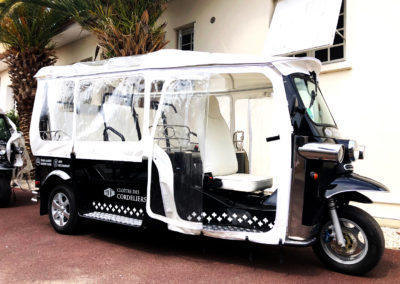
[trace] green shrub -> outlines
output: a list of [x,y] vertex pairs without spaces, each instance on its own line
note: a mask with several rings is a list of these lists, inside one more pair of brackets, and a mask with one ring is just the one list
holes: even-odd
[[12,121],[13,121],[16,126],[18,131],[20,131],[19,124],[19,117],[17,113],[14,109],[11,110],[6,113],[6,114],[8,118]]

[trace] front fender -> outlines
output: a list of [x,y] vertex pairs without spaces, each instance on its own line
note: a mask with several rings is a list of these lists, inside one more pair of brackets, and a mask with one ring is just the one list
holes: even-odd
[[389,192],[388,188],[382,184],[376,181],[366,177],[361,176],[357,174],[352,173],[352,174],[344,176],[339,177],[332,182],[329,187],[325,192],[325,198],[327,199],[336,196],[345,194],[349,196],[350,200],[359,201],[365,203],[373,203],[370,199],[363,194],[363,192],[368,191]]
[[67,173],[61,170],[53,170],[52,172],[47,175],[41,183],[42,186],[45,186],[46,182],[51,178],[49,177],[56,176],[60,178],[65,181],[71,179],[70,175]]
[[60,183],[67,182],[71,180],[71,178],[69,174],[61,170],[54,170],[46,176],[41,183],[40,188],[40,214],[43,215],[48,213],[48,199],[51,191],[53,187]]

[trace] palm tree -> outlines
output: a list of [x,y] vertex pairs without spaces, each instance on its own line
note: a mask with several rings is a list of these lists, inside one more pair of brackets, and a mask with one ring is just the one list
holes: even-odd
[[158,20],[166,8],[169,0],[4,0],[0,2],[0,42],[5,44],[7,48],[6,52],[2,55],[6,63],[10,66],[9,70],[15,99],[17,103],[17,110],[20,117],[20,128],[27,143],[27,147],[30,153],[29,130],[31,115],[36,89],[36,82],[32,76],[41,68],[55,63],[54,46],[50,45],[51,38],[63,29],[66,19],[70,18],[78,23],[85,29],[94,33],[98,40],[104,58],[142,54],[162,49],[168,43],[165,39],[165,23],[158,24]]
[[103,57],[108,58],[118,56],[125,56],[143,54],[161,49],[169,42],[165,40],[165,29],[166,23],[158,24],[157,21],[167,6],[168,0],[18,0],[7,0],[0,4],[0,9],[6,10],[16,3],[20,2],[29,3],[33,3],[59,10],[70,16],[85,29],[91,31],[98,39],[99,45],[102,49]]
[[161,49],[168,43],[165,39],[165,31],[166,22],[158,25],[157,21],[166,8],[167,0],[108,0],[90,0],[84,1],[70,0],[55,1],[56,2],[64,2],[63,9],[68,10],[74,20],[80,24],[85,29],[89,30],[95,34],[102,49],[104,58],[108,58],[118,56],[125,56],[143,54]]
[[30,154],[29,131],[31,117],[37,84],[34,76],[39,69],[46,66],[53,65],[56,61],[55,52],[54,50],[55,46],[51,44],[51,39],[63,29],[68,21],[64,14],[57,10],[24,3],[15,5],[5,13],[0,23],[0,41],[5,47],[6,51],[2,54],[0,58],[9,66],[8,70],[11,81],[11,85],[16,103],[18,113],[20,120],[20,128],[23,133],[27,148]]

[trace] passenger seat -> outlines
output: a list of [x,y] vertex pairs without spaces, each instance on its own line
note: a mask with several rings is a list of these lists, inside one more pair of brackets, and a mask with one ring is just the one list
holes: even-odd
[[220,112],[219,103],[215,96],[210,96],[209,99],[208,113],[205,137],[204,149],[200,149],[200,153],[202,158],[204,173],[211,173],[213,177],[222,181],[222,189],[244,192],[252,192],[272,187],[272,178],[268,177],[258,176],[249,174],[237,173],[238,169],[238,164],[234,147],[230,131],[225,121]]

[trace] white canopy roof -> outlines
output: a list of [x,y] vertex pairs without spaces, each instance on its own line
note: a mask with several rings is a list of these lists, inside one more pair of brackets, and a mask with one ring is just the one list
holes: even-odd
[[45,79],[80,76],[139,70],[154,69],[161,69],[179,67],[192,67],[201,66],[224,65],[253,64],[262,64],[274,66],[284,75],[297,72],[307,73],[310,71],[320,72],[321,64],[318,59],[307,57],[300,58],[290,57],[264,57],[248,55],[242,55],[213,53],[166,49],[144,55],[112,58],[107,60],[90,62],[84,62],[66,66],[53,66],[45,67],[38,71],[35,77],[39,79]]

